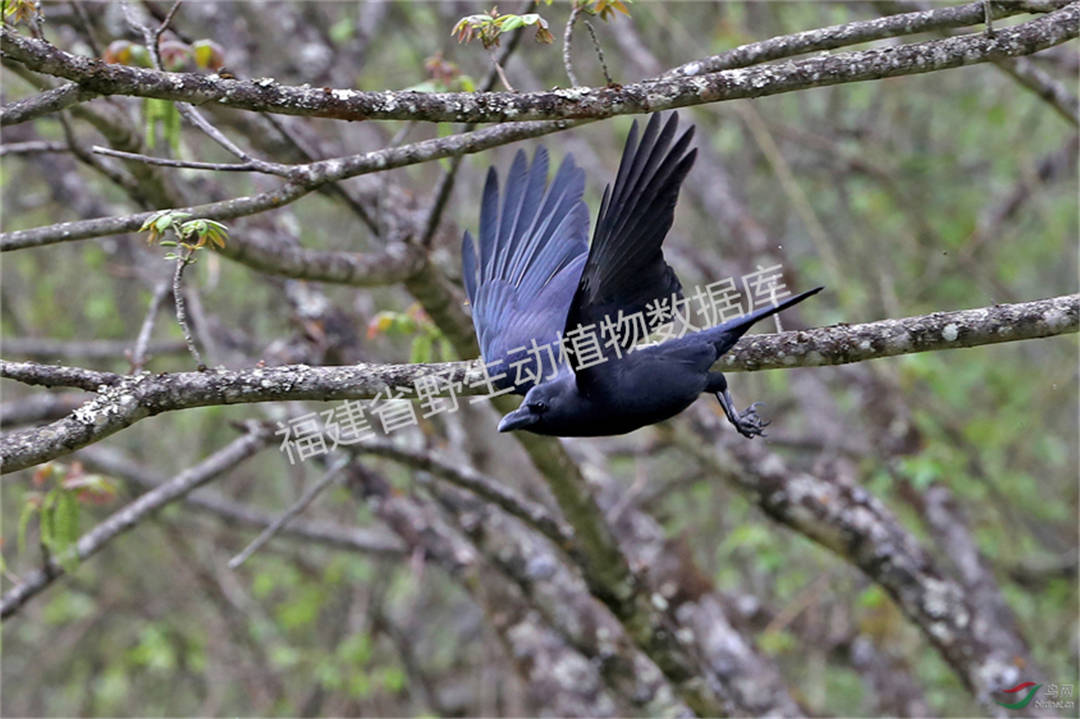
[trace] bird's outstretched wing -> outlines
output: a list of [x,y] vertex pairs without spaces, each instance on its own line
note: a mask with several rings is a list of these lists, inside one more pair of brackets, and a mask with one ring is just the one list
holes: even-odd
[[566,319],[565,331],[569,333],[579,325],[599,324],[606,317],[615,320],[620,310],[626,315],[644,312],[647,304],[659,298],[681,297],[681,286],[673,270],[664,260],[661,245],[672,224],[679,190],[696,157],[696,150],[686,151],[695,131],[693,125],[674,141],[678,122],[675,113],[663,124],[659,112],[651,117],[638,143],[637,122],[631,127],[614,184],[605,189],[591,248]]
[[[588,210],[583,200],[584,172],[576,166],[571,155],[567,155],[547,189],[548,155],[541,146],[529,167],[521,150],[515,156],[500,203],[499,182],[494,168],[489,169],[482,199],[478,243],[479,257],[470,232],[464,234],[462,250],[464,281],[472,309],[473,320],[485,363],[503,362],[489,371],[495,376],[507,370],[510,363],[527,355],[516,349],[553,342],[565,324],[567,312],[587,256]],[[534,383],[526,381],[514,389],[523,395]],[[500,385],[515,382],[514,371]],[[531,368],[547,374],[552,367]]]

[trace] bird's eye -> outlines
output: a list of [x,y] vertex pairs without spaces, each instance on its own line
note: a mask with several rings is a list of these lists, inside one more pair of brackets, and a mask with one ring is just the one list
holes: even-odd
[[528,407],[530,411],[536,414],[542,414],[548,410],[548,406],[543,400],[539,400],[529,404]]

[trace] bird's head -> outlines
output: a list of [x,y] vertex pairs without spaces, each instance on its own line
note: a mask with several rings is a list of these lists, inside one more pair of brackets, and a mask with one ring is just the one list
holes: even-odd
[[561,376],[549,382],[536,385],[530,389],[519,408],[503,417],[498,426],[500,433],[522,429],[541,434],[555,434],[569,416],[573,414],[579,400],[572,374]]

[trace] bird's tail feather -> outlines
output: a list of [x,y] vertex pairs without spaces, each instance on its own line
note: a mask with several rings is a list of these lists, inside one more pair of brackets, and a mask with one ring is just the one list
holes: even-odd
[[756,323],[762,319],[777,313],[794,305],[821,291],[824,287],[820,286],[783,300],[773,306],[763,307],[705,331],[706,336],[716,344],[718,356],[724,353]]

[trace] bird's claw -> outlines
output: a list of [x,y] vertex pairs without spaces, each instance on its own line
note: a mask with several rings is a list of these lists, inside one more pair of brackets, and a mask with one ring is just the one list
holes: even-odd
[[764,429],[770,422],[761,418],[757,413],[756,408],[763,403],[755,402],[736,417],[732,419],[732,423],[738,432],[745,437],[750,438],[757,436],[766,436]]

